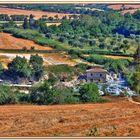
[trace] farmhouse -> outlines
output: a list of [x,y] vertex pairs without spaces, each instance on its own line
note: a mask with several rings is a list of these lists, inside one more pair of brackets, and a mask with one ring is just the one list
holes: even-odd
[[108,71],[99,66],[94,66],[93,68],[86,71],[87,81],[102,82],[106,82],[108,79]]

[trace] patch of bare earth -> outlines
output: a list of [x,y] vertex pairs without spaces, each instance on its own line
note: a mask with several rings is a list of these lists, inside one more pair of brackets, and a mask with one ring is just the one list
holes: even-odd
[[140,131],[140,106],[131,103],[124,98],[114,98],[112,102],[100,104],[87,104],[65,105],[39,106],[35,105],[10,105],[0,106],[0,136],[87,136],[91,134],[90,130],[95,128],[97,129],[96,136],[140,136],[139,129]]

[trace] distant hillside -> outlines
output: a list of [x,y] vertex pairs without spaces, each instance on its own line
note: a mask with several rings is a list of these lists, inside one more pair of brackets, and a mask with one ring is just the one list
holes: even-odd
[[108,4],[6,4],[4,5],[0,5],[0,7],[5,7],[17,9],[32,10],[38,10],[52,12],[60,12],[60,13],[62,12],[76,14],[87,13],[87,11],[93,11],[93,7],[95,11],[96,10],[112,10],[106,6],[108,6]]

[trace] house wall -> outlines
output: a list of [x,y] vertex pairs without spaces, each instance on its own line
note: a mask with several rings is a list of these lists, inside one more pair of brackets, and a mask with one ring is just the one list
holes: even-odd
[[107,78],[107,74],[103,72],[95,72],[97,73],[93,72],[87,72],[87,80],[90,81],[104,82],[106,82]]

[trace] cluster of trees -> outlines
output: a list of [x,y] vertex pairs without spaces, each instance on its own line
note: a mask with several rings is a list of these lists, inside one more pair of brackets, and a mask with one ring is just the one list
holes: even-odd
[[101,55],[94,54],[94,55],[85,56],[84,58],[89,62],[91,62],[97,64],[104,65],[106,69],[110,71],[110,70],[115,72],[116,73],[124,71],[131,63],[131,61],[126,59],[118,59],[116,60],[111,58],[107,58]]
[[22,27],[23,25],[23,29],[34,29],[42,33],[46,33],[47,31],[47,26],[45,21],[41,19],[39,20],[35,20],[33,15],[32,14],[29,16],[29,20],[28,18],[24,18],[24,21]]
[[95,102],[93,103],[100,102],[104,102],[105,100],[100,97],[99,94],[98,88],[96,84],[94,83],[90,83],[83,85],[80,86],[79,91],[80,92],[75,92],[70,88],[60,87],[62,86],[52,88],[50,89],[49,83],[46,82],[36,87],[35,86],[31,92],[31,96],[30,94],[32,104],[33,103],[40,104],[60,104],[77,103],[84,103]]
[[105,100],[99,96],[99,93],[97,85],[94,83],[90,83],[83,85],[80,86],[79,91],[80,92],[74,92],[72,88],[66,88],[61,86],[53,87],[52,86],[49,82],[45,81],[44,83],[40,83],[36,85],[31,89],[30,94],[26,94],[22,93],[17,90],[15,91],[7,85],[4,85],[0,84],[0,105],[5,104],[11,104],[22,103],[37,104],[41,105],[56,104],[64,104],[87,103],[92,103],[103,102],[107,101]]
[[16,56],[8,65],[8,70],[3,70],[1,74],[2,76],[6,76],[10,77],[7,79],[11,79],[15,81],[21,79],[21,78],[26,80],[30,80],[31,79],[37,81],[42,77],[44,69],[43,62],[43,58],[40,56],[36,54],[37,55],[31,55],[29,62],[25,57]]
[[140,35],[139,37],[140,27],[140,22],[138,18],[134,18],[139,15],[139,14],[138,10],[134,15],[128,14],[122,15],[116,12],[104,12],[94,11],[94,15],[77,15],[73,16],[73,19],[64,19],[60,25],[61,26],[55,26],[55,25],[48,27],[47,32],[47,37],[54,38],[58,40],[58,41],[69,45],[74,47],[85,48],[89,47],[103,49],[117,51],[122,51],[125,53],[131,46],[130,40],[134,40],[136,43],[140,41]]
[[140,94],[140,44],[137,49],[135,55],[134,53],[134,57],[135,65],[134,65],[132,70],[127,73],[127,76],[126,76],[129,83],[131,87],[135,90],[137,94]]
[[[131,34],[138,34],[139,32],[139,28],[140,24],[138,20],[133,17],[133,15],[129,14],[122,15],[117,12],[106,12],[94,11],[94,14],[92,15],[85,15],[77,16],[75,14],[75,18],[72,20],[68,20],[68,19],[62,22],[62,24],[58,27],[61,32],[65,32],[78,34],[85,33],[89,33],[89,35],[94,36],[98,36],[102,35],[103,36],[108,36],[109,34],[120,33],[118,34],[123,34],[124,36],[128,36]],[[134,14],[138,15],[138,12]]]
[[0,21],[23,21],[25,17],[26,18],[28,16],[24,15],[12,15],[4,14],[0,14]]
[[[53,25],[47,27],[46,23],[43,19],[35,20],[33,15],[30,15],[29,18],[25,17],[24,20],[22,27],[25,30],[26,34],[22,35],[20,31],[24,32],[21,28],[20,30],[16,29],[9,29],[14,34],[15,36],[30,39],[42,45],[49,45],[55,48],[62,48],[66,49],[66,45],[72,48],[83,49],[97,49],[103,51],[103,50],[116,52],[131,53],[129,50],[132,44],[134,45],[140,41],[140,35],[139,37],[140,27],[140,22],[138,18],[139,12],[134,13],[134,15],[127,14],[123,15],[120,14],[116,12],[104,12],[94,11],[94,15],[73,15],[72,18],[68,19],[67,18],[63,18],[60,25],[59,26]],[[4,24],[4,31],[8,29],[6,28],[12,28],[17,26],[12,22],[8,22],[10,23]],[[35,32],[33,31],[39,32],[37,36],[33,34],[33,37],[30,36],[31,32]]]

